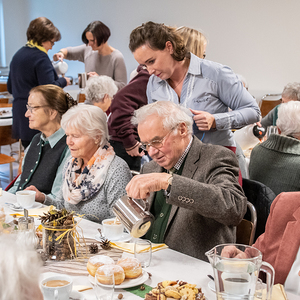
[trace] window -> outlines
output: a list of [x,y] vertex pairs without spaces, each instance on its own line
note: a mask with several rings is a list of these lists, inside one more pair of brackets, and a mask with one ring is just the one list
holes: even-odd
[[0,67],[7,67],[6,61],[5,44],[5,39],[4,24],[3,7],[3,0],[0,0]]

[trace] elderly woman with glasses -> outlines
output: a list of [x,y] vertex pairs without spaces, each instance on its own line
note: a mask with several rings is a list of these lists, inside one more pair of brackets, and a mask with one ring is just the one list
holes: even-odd
[[22,141],[22,145],[26,148],[29,144],[34,135],[39,132],[29,127],[28,120],[25,116],[26,108],[26,104],[30,90],[35,86],[49,84],[53,84],[63,88],[68,84],[71,84],[69,78],[58,77],[56,72],[53,67],[48,55],[48,51],[51,50],[55,42],[61,40],[61,35],[59,31],[50,20],[44,17],[40,17],[31,21],[27,30],[27,39],[28,41],[25,46],[18,50],[16,54],[14,55],[10,64],[10,71],[7,86],[8,91],[14,96],[13,107],[13,123],[12,127],[13,131],[13,137]]
[[113,149],[108,142],[108,131],[105,113],[98,107],[90,105],[82,105],[71,109],[63,116],[61,124],[67,135],[67,143],[71,152],[72,157],[65,166],[64,175],[60,192],[55,200],[47,197],[44,204],[50,205],[52,204],[59,208],[65,207],[67,209],[78,213],[93,221],[100,223],[103,219],[113,216],[112,210],[112,206],[117,199],[126,194],[125,188],[131,178],[131,173],[125,161],[116,155]]
[[36,201],[44,202],[46,196],[54,198],[59,191],[62,180],[62,172],[64,164],[70,157],[70,152],[66,144],[66,136],[64,131],[61,127],[60,122],[63,114],[72,106],[77,104],[70,95],[65,93],[62,88],[55,85],[44,85],[33,88],[30,92],[28,100],[26,116],[29,120],[29,128],[41,131],[35,135],[24,156],[22,167],[22,172],[9,192],[13,193],[24,189],[36,191]]

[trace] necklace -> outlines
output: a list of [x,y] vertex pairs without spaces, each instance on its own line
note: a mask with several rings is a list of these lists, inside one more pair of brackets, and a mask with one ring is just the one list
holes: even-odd
[[[188,67],[187,67],[185,72],[184,72],[183,76],[179,82],[174,86],[172,88],[175,90],[181,83],[184,79],[187,73],[188,69]],[[171,80],[173,82],[170,78],[169,80],[168,80],[170,84]],[[184,62],[184,67],[186,63],[187,62]]]

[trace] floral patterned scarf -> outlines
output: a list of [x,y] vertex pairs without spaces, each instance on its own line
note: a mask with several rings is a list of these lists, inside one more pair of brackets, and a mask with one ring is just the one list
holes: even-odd
[[[65,175],[65,179],[63,185],[63,195],[65,200],[72,204],[78,204],[79,202],[88,200],[94,196],[100,189],[105,181],[108,169],[115,155],[113,148],[112,148],[108,142],[105,146],[98,148],[98,149],[88,163],[81,173],[82,159],[73,158],[68,162]],[[79,174],[77,178],[76,179],[76,174]]]

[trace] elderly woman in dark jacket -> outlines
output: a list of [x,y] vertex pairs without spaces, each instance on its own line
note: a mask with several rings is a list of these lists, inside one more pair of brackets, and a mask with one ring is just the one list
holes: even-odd
[[14,96],[13,107],[13,137],[17,139],[21,139],[23,145],[26,149],[33,137],[38,131],[29,128],[28,120],[25,116],[27,99],[30,91],[34,86],[49,84],[53,84],[63,88],[70,83],[69,78],[58,78],[55,70],[54,69],[48,56],[48,50],[52,49],[55,42],[60,40],[61,36],[59,31],[50,20],[44,17],[40,17],[31,21],[31,22],[27,30],[27,44],[16,52],[12,60],[10,66],[10,71],[7,85],[8,91]]

